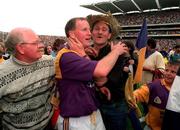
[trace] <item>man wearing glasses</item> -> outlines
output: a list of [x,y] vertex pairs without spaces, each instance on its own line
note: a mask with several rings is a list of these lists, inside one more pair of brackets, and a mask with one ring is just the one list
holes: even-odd
[[25,129],[28,130],[49,130],[48,124],[51,117],[53,113],[52,109],[52,105],[50,103],[51,94],[53,89],[53,84],[51,80],[54,76],[54,63],[52,57],[42,55],[42,49],[44,49],[44,46],[37,35],[29,28],[14,28],[8,35],[6,39],[5,44],[8,50],[12,52],[12,57],[1,64],[0,65],[0,109],[2,117],[2,128],[0,129],[13,130]]

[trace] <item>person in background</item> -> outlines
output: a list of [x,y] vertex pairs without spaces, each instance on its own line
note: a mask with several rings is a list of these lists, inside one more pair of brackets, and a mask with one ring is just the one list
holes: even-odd
[[52,56],[55,57],[56,57],[57,54],[59,50],[62,50],[60,49],[64,48],[66,42],[67,41],[63,39],[59,39],[59,38],[55,40],[53,44],[52,50],[53,50],[51,53]]
[[128,48],[128,60],[126,65],[123,70],[126,72],[130,72],[134,74],[132,75],[135,75],[137,67],[138,61],[137,55],[134,53],[135,49],[135,47],[133,43],[130,41],[126,40],[122,42],[125,43]]
[[170,61],[172,54],[173,56],[176,48],[176,46],[172,46],[174,47],[169,51],[168,56],[168,61]]
[[[170,90],[174,80],[180,64],[179,62],[168,62],[165,69],[164,74],[164,78],[155,80],[153,82],[146,84],[143,85],[139,88],[134,91],[133,94],[136,101],[137,102],[145,102],[148,106],[148,112],[145,119],[147,125],[144,130],[161,130],[161,127],[163,119],[164,113],[166,106]],[[130,106],[135,107],[135,104],[129,100],[128,103],[129,101]],[[168,130],[170,130],[169,128]]]
[[180,62],[180,44],[175,46],[175,51],[174,52],[170,57],[170,61],[174,61],[179,60]]
[[165,64],[169,63],[168,62],[168,52],[166,48],[162,48],[162,50],[160,50],[161,55],[162,54],[164,61]]
[[84,49],[90,46],[91,36],[90,27],[88,22],[86,18],[80,18],[73,18],[68,21],[65,27],[65,32],[68,39],[67,46],[59,51],[57,55],[55,65],[56,65],[56,69],[57,87],[59,91],[60,97],[60,116],[58,120],[58,129],[68,128],[71,130],[105,130],[105,128],[101,116],[99,109],[98,111],[99,104],[96,97],[95,93],[95,89],[100,89],[106,80],[104,80],[115,64],[119,56],[120,55],[127,52],[127,47],[123,44],[112,45],[112,51],[105,57],[99,61],[94,61],[90,60],[86,54]]
[[52,55],[53,57],[53,53],[52,46],[50,45],[46,45],[44,49],[44,54],[48,55]]
[[[106,130],[125,130],[126,128],[126,121],[127,117],[128,107],[125,97],[125,93],[124,90],[126,81],[128,77],[129,67],[130,54],[126,53],[127,54],[120,55],[117,60],[114,67],[113,68],[107,76],[107,82],[103,85],[109,89],[111,93],[111,99],[108,99],[101,91],[97,91],[97,96],[100,102],[100,109],[102,116],[104,124],[105,124]],[[87,16],[89,22],[91,26],[92,38],[93,46],[86,49],[86,52],[92,60],[96,60],[98,61],[102,59],[106,56],[111,52],[111,48],[110,43],[111,42],[114,44],[122,43],[120,39],[116,39],[120,26],[116,19],[110,14],[106,14],[108,15],[91,15]],[[128,50],[127,52],[132,49],[134,49],[129,46],[128,45]],[[127,46],[126,42],[124,44]]]
[[156,48],[156,41],[154,40],[155,39],[149,38],[147,42],[147,45],[145,57],[145,61],[143,65],[143,71],[142,80],[142,84],[151,82],[155,76],[155,74],[162,75],[165,68],[165,63],[163,59],[163,57],[161,53],[155,50]]
[[5,52],[5,46],[3,42],[0,42],[0,62],[1,64],[4,60],[3,55]]
[[42,56],[41,50],[45,48],[37,34],[31,29],[27,28],[16,28],[11,30],[8,35],[5,42],[5,46],[12,55],[9,59],[4,62],[0,64],[0,107],[2,123],[2,130],[18,130],[22,129],[31,130],[50,130],[49,126],[49,122],[53,113],[52,106],[50,102],[51,98],[54,88],[53,82],[51,82],[54,77],[55,73],[54,68],[54,62],[52,57],[44,55]]

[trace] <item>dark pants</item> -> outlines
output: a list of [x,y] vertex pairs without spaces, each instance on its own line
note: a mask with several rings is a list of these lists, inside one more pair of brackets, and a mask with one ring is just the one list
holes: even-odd
[[127,104],[123,102],[124,103],[116,103],[108,105],[102,105],[100,109],[101,111],[102,116],[104,124],[105,124],[106,130],[126,130],[126,126],[127,122],[126,124],[127,116]]
[[175,111],[165,110],[165,112],[162,126],[162,130],[180,130],[180,113],[174,112]]

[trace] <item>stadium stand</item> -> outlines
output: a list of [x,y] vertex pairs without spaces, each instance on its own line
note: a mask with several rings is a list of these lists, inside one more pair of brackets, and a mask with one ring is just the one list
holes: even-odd
[[[39,35],[39,36],[44,44],[47,45],[51,44],[52,45],[55,40],[58,39],[62,39],[66,40],[66,37],[62,36],[55,36],[43,35]],[[3,42],[4,41],[8,33],[9,32],[4,32],[0,31],[0,40],[1,38]]]
[[83,7],[97,11],[103,13],[111,12],[118,20],[122,27],[122,30],[120,30],[120,36],[122,39],[126,39],[131,40],[135,43],[137,36],[138,33],[143,22],[143,19],[146,18],[148,26],[148,36],[156,39],[158,43],[158,49],[161,50],[166,49],[164,50],[171,49],[174,45],[175,44],[180,43],[180,11],[179,0],[113,0],[111,1],[106,1],[88,4],[86,5],[80,5]]
[[[146,18],[148,26],[148,36],[151,37],[155,38],[158,42],[158,48],[159,50],[166,49],[171,49],[176,43],[180,43],[180,7],[179,0],[113,0],[109,1],[105,1],[96,3],[92,3],[87,5],[80,5],[83,7],[97,11],[103,13],[111,12],[118,20],[119,22],[122,26],[122,30],[120,30],[120,35],[122,39],[126,39],[130,40],[135,43],[137,36],[144,18]],[[55,41],[54,40],[58,38],[62,39],[66,39],[65,37],[61,36],[54,36],[40,35],[40,37],[45,44],[51,44]],[[7,34],[7,32],[1,32],[0,30],[0,39],[5,40],[5,38]]]

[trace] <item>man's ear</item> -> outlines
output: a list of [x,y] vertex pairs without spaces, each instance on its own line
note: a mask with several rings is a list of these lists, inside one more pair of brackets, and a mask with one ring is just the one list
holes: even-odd
[[22,45],[20,44],[18,44],[18,46],[17,44],[15,48],[17,52],[23,55],[24,54],[24,50]]
[[109,33],[108,38],[108,40],[111,39],[112,33]]

